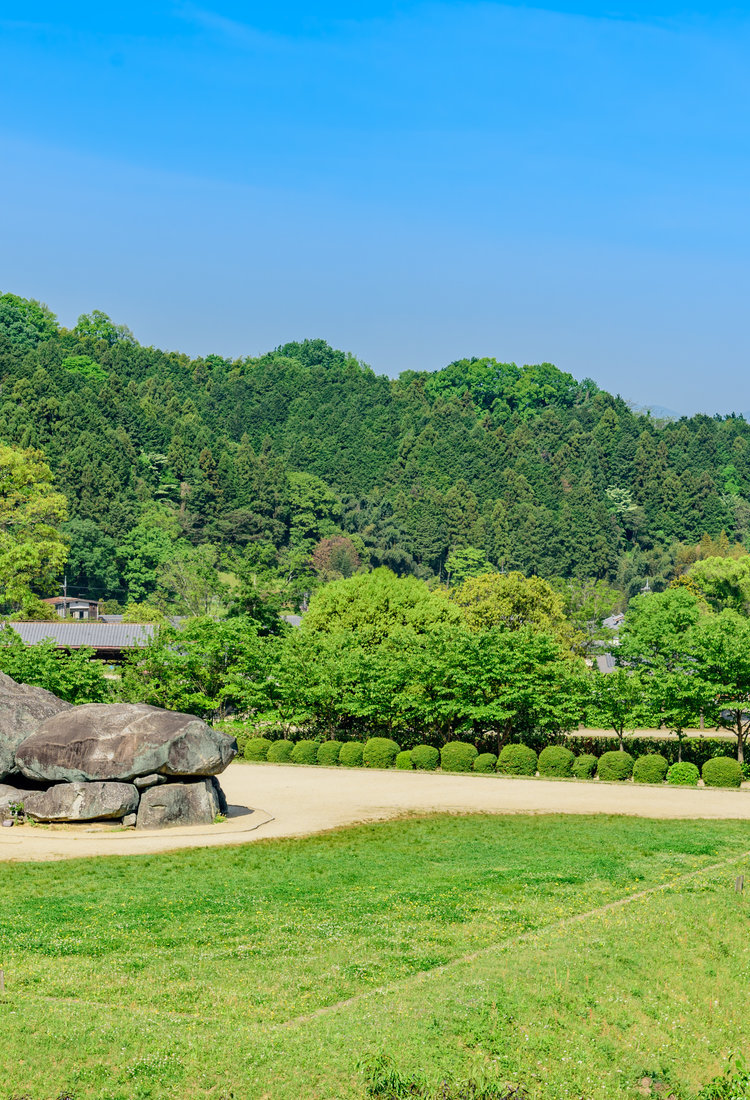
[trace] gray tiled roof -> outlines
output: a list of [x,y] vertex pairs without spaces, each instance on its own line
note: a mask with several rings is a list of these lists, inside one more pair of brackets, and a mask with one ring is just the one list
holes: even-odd
[[79,622],[13,622],[8,625],[20,635],[25,644],[32,645],[49,638],[58,645],[70,648],[89,647],[104,649],[114,649],[131,648],[148,643],[154,632],[154,626],[149,624],[119,623],[110,623],[84,620]]

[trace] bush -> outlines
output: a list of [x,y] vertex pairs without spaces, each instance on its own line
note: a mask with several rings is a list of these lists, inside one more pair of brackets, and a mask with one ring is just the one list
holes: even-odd
[[509,744],[502,749],[499,755],[497,763],[497,771],[503,774],[512,775],[535,776],[537,768],[537,753],[530,747],[523,744]]
[[597,769],[598,759],[595,755],[585,753],[576,757],[572,765],[572,775],[577,778],[584,779],[592,779]]
[[497,756],[493,753],[488,752],[480,754],[476,757],[473,763],[473,771],[477,773],[494,773],[497,762]]
[[365,767],[376,768],[388,768],[393,767],[396,758],[400,751],[400,746],[394,741],[388,738],[380,737],[373,737],[366,741],[363,752],[363,763]]
[[698,1092],[698,1100],[741,1100],[750,1096],[750,1069],[740,1056],[733,1065],[729,1066],[723,1075],[714,1078]]
[[438,749],[432,746],[423,744],[417,746],[411,750],[411,757],[414,768],[418,770],[435,770],[438,765],[440,757]]
[[678,762],[671,765],[667,773],[667,783],[673,785],[697,786],[700,774],[698,767],[695,764],[687,762]]
[[668,762],[661,754],[651,753],[637,758],[633,770],[633,778],[636,783],[656,784],[664,782],[668,767]]
[[327,766],[336,766],[339,762],[339,757],[342,746],[341,742],[334,740],[327,740],[320,744],[317,751],[317,761],[318,765]]
[[363,761],[363,747],[360,742],[352,741],[343,743],[339,756],[339,765],[347,767],[357,767],[362,765]]
[[574,753],[563,746],[557,745],[551,745],[542,750],[538,759],[538,768],[540,776],[563,777],[570,777],[572,773],[572,766],[575,759]]
[[729,757],[716,757],[705,762],[702,769],[702,776],[704,783],[707,787],[730,787],[739,788],[742,781],[742,769],[738,761]]
[[405,750],[398,753],[395,760],[395,768],[402,770],[413,770],[413,765],[411,751]]
[[286,740],[273,741],[268,751],[267,758],[268,762],[281,763],[290,762],[293,750],[295,746],[293,742]]
[[315,765],[317,761],[319,742],[311,740],[300,740],[294,746],[291,756],[291,761],[297,764]]
[[441,768],[446,771],[459,772],[470,772],[478,753],[476,747],[470,743],[459,741],[450,741],[443,746],[440,753]]
[[599,759],[597,769],[598,778],[605,781],[624,781],[630,778],[633,772],[633,758],[631,754],[622,750],[605,752]]
[[243,753],[244,759],[252,761],[265,761],[269,750],[273,742],[265,738],[259,737],[254,737],[247,740],[244,745]]

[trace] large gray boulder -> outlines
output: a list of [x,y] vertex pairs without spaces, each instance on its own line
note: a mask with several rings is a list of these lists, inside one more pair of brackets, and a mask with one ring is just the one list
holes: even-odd
[[214,785],[216,781],[209,779],[190,782],[174,782],[159,786],[151,787],[142,793],[139,807],[136,828],[153,829],[174,826],[210,825],[220,811],[219,799]]
[[17,805],[22,802],[27,792],[6,784],[0,783],[0,811],[7,811],[11,805]]
[[16,765],[27,778],[52,782],[116,780],[129,782],[136,778],[156,773],[166,776],[211,776],[222,772],[237,753],[237,741],[192,715],[173,712],[144,704],[87,704],[70,709],[49,718],[18,746],[15,752]]
[[119,819],[136,811],[139,803],[139,793],[133,784],[118,782],[74,782],[55,785],[44,791],[26,792],[22,800],[25,814],[33,820],[47,822],[76,822],[111,819]]
[[15,752],[19,745],[31,734],[35,732],[44,720],[61,712],[71,709],[71,704],[58,698],[51,693],[41,688],[18,683],[5,674],[0,673],[0,780],[16,773]]

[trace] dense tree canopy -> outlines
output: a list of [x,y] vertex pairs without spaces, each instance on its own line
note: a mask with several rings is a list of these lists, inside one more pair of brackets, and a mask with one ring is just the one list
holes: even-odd
[[[710,556],[735,560],[735,548],[750,532],[750,425],[736,416],[661,421],[634,413],[624,401],[547,364],[519,366],[487,358],[459,360],[433,373],[407,371],[391,380],[319,339],[288,343],[256,358],[191,357],[141,346],[127,327],[97,310],[81,316],[73,329],[64,329],[45,306],[9,293],[0,295],[0,441],[15,447],[41,449],[69,506],[69,591],[127,601],[150,599],[159,588],[165,563],[191,546],[214,546],[220,571],[233,574],[246,546],[259,540],[272,545],[280,560],[291,551],[315,560],[317,581],[384,565],[396,573],[460,582],[487,569],[612,586],[627,600],[645,586],[657,591]],[[743,577],[710,577],[697,568],[693,575],[710,601],[745,598]]]

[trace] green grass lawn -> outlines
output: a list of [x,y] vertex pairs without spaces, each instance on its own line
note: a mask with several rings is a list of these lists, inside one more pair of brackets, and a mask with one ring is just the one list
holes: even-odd
[[[687,1098],[745,1044],[747,991],[750,978],[750,905],[734,891],[735,876],[749,869],[750,830],[745,823],[652,821],[610,817],[430,817],[355,828],[318,837],[158,856],[1,865],[0,964],[5,968],[6,992],[1,1000],[0,1098],[138,1100],[152,1097],[285,1100],[363,1098],[359,1059],[386,1050],[405,1074],[423,1070],[430,1079],[483,1074],[525,1084],[534,1100],[634,1098],[644,1073],[669,1080],[676,1096]],[[575,922],[560,922],[661,883],[667,889]],[[729,865],[691,877],[679,877],[720,861]]]

